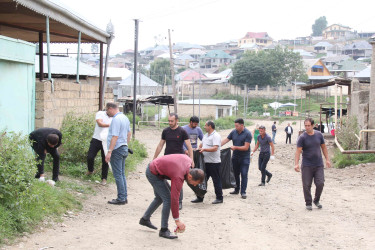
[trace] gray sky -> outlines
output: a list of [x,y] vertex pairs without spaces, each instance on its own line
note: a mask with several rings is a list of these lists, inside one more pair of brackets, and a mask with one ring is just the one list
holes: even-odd
[[[50,0],[71,10],[91,23],[104,30],[110,19],[115,27],[115,38],[112,44],[111,54],[116,54],[124,50],[134,48],[134,18],[140,19],[139,38],[139,50],[155,45],[155,36],[168,39],[168,29],[172,30],[172,42],[186,42],[204,45],[242,38],[248,32],[267,32],[274,40],[285,39],[290,39],[300,36],[309,36],[312,32],[311,27],[315,20],[321,16],[326,16],[329,25],[336,23],[348,26],[358,31],[375,31],[375,2],[368,0],[351,1],[347,0],[327,0],[323,1],[285,0],[254,1],[248,0],[125,0]],[[165,40],[165,45],[169,41]]]

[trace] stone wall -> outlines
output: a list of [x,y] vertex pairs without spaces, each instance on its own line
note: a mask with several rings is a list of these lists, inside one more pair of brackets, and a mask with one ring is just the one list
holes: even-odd
[[[50,81],[41,81],[36,80],[36,99],[35,128],[48,127],[61,128],[62,122],[67,112],[72,112],[78,116],[79,115],[90,113],[95,113],[99,108],[99,87],[97,83],[92,84],[89,80],[81,80],[81,84],[74,83],[74,80],[64,79],[54,79],[54,91],[52,91],[52,85]],[[105,102],[113,101],[113,94],[111,88],[107,88],[105,92]]]
[[[201,105],[200,108],[200,116],[203,117],[210,117],[215,118],[216,112],[216,106],[214,105]],[[178,113],[180,117],[189,117],[193,116],[193,105],[187,104],[178,104]],[[199,112],[199,106],[200,105],[196,104],[194,106],[194,115],[198,116]]]

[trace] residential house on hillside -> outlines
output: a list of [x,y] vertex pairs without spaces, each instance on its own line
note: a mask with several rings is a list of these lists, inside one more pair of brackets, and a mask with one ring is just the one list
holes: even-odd
[[192,56],[186,54],[182,54],[178,56],[177,56],[175,60],[174,59],[175,64],[181,66],[185,67],[189,67],[190,69],[190,65],[194,67],[194,66],[198,65],[199,67],[199,62],[192,57]]
[[191,56],[192,57],[196,60],[199,60],[201,56],[205,54],[206,52],[204,50],[200,49],[191,49],[189,50],[188,50],[182,53],[182,54]]
[[231,116],[236,114],[238,109],[238,100],[224,100],[202,99],[201,100],[195,99],[190,99],[188,100],[183,100],[179,101],[178,106],[179,114],[183,117],[189,117],[193,115],[198,115],[199,112],[200,117],[217,119],[223,117]]
[[306,72],[309,78],[309,80],[311,84],[316,83],[323,82],[327,81],[333,77],[327,68],[324,64],[321,59],[303,59],[304,67],[305,65]]
[[218,73],[204,73],[204,74],[211,83],[228,83],[230,78],[233,76],[232,69],[227,69],[223,71]]
[[260,50],[262,48],[255,43],[244,43],[246,44],[242,44],[239,48],[244,51],[254,51],[256,52]]
[[302,49],[294,49],[293,52],[298,53],[301,55],[302,59],[311,59],[315,58],[315,53],[309,52]]
[[359,38],[370,38],[375,35],[375,32],[359,32],[357,33]]
[[186,70],[180,73],[175,76],[175,81],[177,81],[180,83],[191,83],[195,81],[204,80],[208,78],[202,74],[199,73],[199,72],[189,69]]
[[366,41],[359,41],[351,44],[345,45],[343,48],[343,54],[348,55],[349,55],[355,60],[361,57],[366,58],[367,58],[371,57],[372,53],[372,46]]
[[329,70],[334,66],[340,63],[349,59],[349,56],[347,55],[336,55],[334,56],[328,56],[324,58],[321,58],[322,60]]
[[356,76],[356,74],[363,70],[367,68],[368,67],[364,64],[356,61],[352,59],[348,59],[348,60],[341,62],[335,65],[329,69],[332,74],[334,75],[338,75],[345,78],[354,77]]
[[[137,95],[161,95],[162,90],[162,86],[148,77],[142,74],[141,74],[139,78],[139,73],[137,73],[136,85],[136,89]],[[128,77],[117,82],[118,84],[118,94],[117,99],[120,98],[127,96],[133,96],[134,94],[134,74],[132,71],[131,73]]]
[[368,66],[363,70],[359,72],[355,75],[355,79],[356,78],[361,81],[366,81],[370,82],[371,74],[371,65]]
[[269,45],[272,44],[273,39],[266,33],[268,32],[248,32],[243,38],[239,39],[238,43],[238,47],[240,47],[244,44],[256,44],[259,46],[264,47]]
[[228,65],[232,63],[234,58],[228,54],[221,50],[213,50],[206,52],[206,54],[201,56],[200,59],[200,68],[216,68],[221,66],[222,65]]
[[204,47],[200,45],[196,44],[192,44],[184,42],[179,42],[173,45],[173,52],[182,52],[187,51],[191,49],[204,49]]
[[278,41],[278,44],[283,45],[288,45],[292,46],[301,45],[311,45],[312,41],[311,35],[306,37],[298,37],[294,39],[282,39]]
[[332,47],[327,48],[327,57],[335,56],[337,55],[341,55],[342,53],[342,52],[344,45],[340,44],[335,44],[331,46]]
[[341,25],[339,24],[332,24],[323,30],[323,38],[329,40],[345,39],[352,38],[354,37],[354,33],[350,27]]
[[108,65],[109,67],[122,68],[130,68],[132,67],[132,63],[127,59],[120,57],[116,57],[108,60]]
[[314,45],[314,50],[318,53],[327,53],[327,49],[333,46],[333,45],[327,42],[320,42]]

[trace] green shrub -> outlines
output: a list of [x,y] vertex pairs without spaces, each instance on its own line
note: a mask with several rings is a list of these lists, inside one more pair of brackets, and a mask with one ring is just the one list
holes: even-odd
[[364,163],[375,162],[375,154],[351,154],[353,155],[347,154],[342,154],[338,148],[334,153],[334,156],[332,160],[334,164],[335,167],[339,168],[343,168],[347,166],[354,165],[356,165]]
[[352,116],[347,118],[343,119],[341,128],[335,130],[336,135],[338,140],[340,144],[343,148],[345,150],[353,150],[358,149],[358,140],[355,134],[359,135],[359,130],[356,116]]
[[34,178],[36,171],[36,163],[35,158],[31,150],[30,144],[27,136],[23,136],[19,133],[8,133],[4,131],[0,131],[0,203],[12,207],[20,202],[17,199],[27,194]]
[[130,172],[134,171],[138,163],[140,163],[143,159],[147,157],[147,150],[145,146],[138,141],[136,140],[131,140],[128,146],[129,148],[133,150],[133,154],[129,154],[125,162],[125,170],[127,175]]

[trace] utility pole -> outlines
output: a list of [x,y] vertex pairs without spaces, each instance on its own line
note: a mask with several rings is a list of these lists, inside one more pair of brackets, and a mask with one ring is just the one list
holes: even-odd
[[171,38],[170,29],[168,29],[169,41],[170,59],[170,63],[171,77],[173,93],[174,105],[174,113],[177,113],[177,96],[175,83],[174,76],[174,64],[173,60],[172,47]]
[[136,111],[136,96],[137,70],[137,63],[138,45],[138,29],[139,21],[138,19],[134,19],[135,23],[135,36],[134,40],[135,44],[134,55],[134,82],[133,101],[133,126],[132,137],[135,138],[135,129]]

